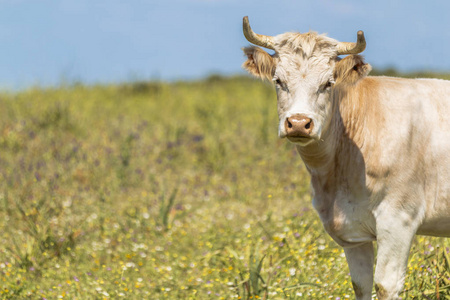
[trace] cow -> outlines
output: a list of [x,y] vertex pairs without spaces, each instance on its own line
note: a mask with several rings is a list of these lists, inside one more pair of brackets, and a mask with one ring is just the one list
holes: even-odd
[[[274,50],[272,56],[260,47],[252,46],[243,49],[247,59],[242,66],[249,72],[259,78],[273,80],[276,90],[279,121],[278,134],[280,138],[286,138],[294,144],[311,177],[313,205],[319,216],[327,233],[344,249],[356,298],[360,300],[372,299],[372,290],[374,283],[378,299],[398,299],[403,287],[410,248],[415,235],[450,237],[450,81],[435,79],[410,79],[376,76],[367,76],[372,67],[359,55],[366,47],[364,32],[358,31],[356,42],[342,42],[314,32],[300,33],[289,32],[275,36],[267,36],[254,33],[249,24],[248,17],[244,17],[243,29],[246,39],[255,45]],[[377,259],[374,274],[374,240],[377,244]]]

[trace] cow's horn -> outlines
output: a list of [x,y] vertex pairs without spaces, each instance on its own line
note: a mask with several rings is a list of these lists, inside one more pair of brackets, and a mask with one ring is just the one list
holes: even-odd
[[272,36],[261,35],[254,32],[251,28],[249,23],[248,16],[243,17],[243,31],[244,35],[248,41],[256,45],[264,47],[270,49],[274,50],[274,40]]
[[356,43],[350,42],[342,42],[338,43],[337,48],[338,55],[351,54],[357,54],[363,52],[366,46],[366,43],[363,31],[359,30],[357,34],[357,41]]

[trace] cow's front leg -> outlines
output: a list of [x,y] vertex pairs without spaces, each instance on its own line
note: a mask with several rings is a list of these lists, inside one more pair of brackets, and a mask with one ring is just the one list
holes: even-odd
[[403,288],[408,258],[412,242],[416,233],[418,220],[406,213],[399,212],[396,214],[390,214],[381,218],[377,218],[377,243],[378,247],[376,268],[375,273],[375,288],[377,292],[377,296],[379,300],[393,300],[398,299],[399,295]]
[[368,300],[372,299],[373,273],[374,255],[373,246],[372,242],[355,247],[349,248],[344,248],[344,250],[350,271],[352,279],[352,284],[354,289],[355,295],[357,300]]

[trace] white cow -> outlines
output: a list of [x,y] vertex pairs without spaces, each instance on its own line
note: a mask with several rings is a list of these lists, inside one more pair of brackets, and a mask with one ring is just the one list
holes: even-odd
[[[403,287],[409,251],[415,235],[450,236],[450,82],[436,79],[407,79],[384,77],[366,77],[372,68],[358,54],[364,50],[366,45],[363,32],[359,30],[356,43],[344,43],[313,32],[303,33],[286,33],[272,37],[253,33],[245,16],[243,26],[245,38],[252,43],[276,51],[272,56],[257,46],[243,49],[248,59],[242,66],[252,74],[261,78],[271,79],[275,82],[278,100],[279,136],[290,140],[296,147],[310,174],[314,197],[313,204],[330,236],[344,248],[350,271],[356,299],[371,299],[373,282],[379,299],[397,299]],[[373,241],[377,241],[378,251],[375,276],[373,272],[374,257]],[[351,54],[343,59],[337,57],[344,54]]]

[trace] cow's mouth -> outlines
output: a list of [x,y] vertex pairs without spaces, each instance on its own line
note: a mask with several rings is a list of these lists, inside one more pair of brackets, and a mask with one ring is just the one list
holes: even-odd
[[310,136],[311,137],[299,136],[287,136],[287,139],[291,142],[298,145],[303,146],[304,146],[310,143],[315,140],[314,138]]
[[291,141],[304,141],[310,139],[310,137],[302,136],[287,136],[287,138]]

